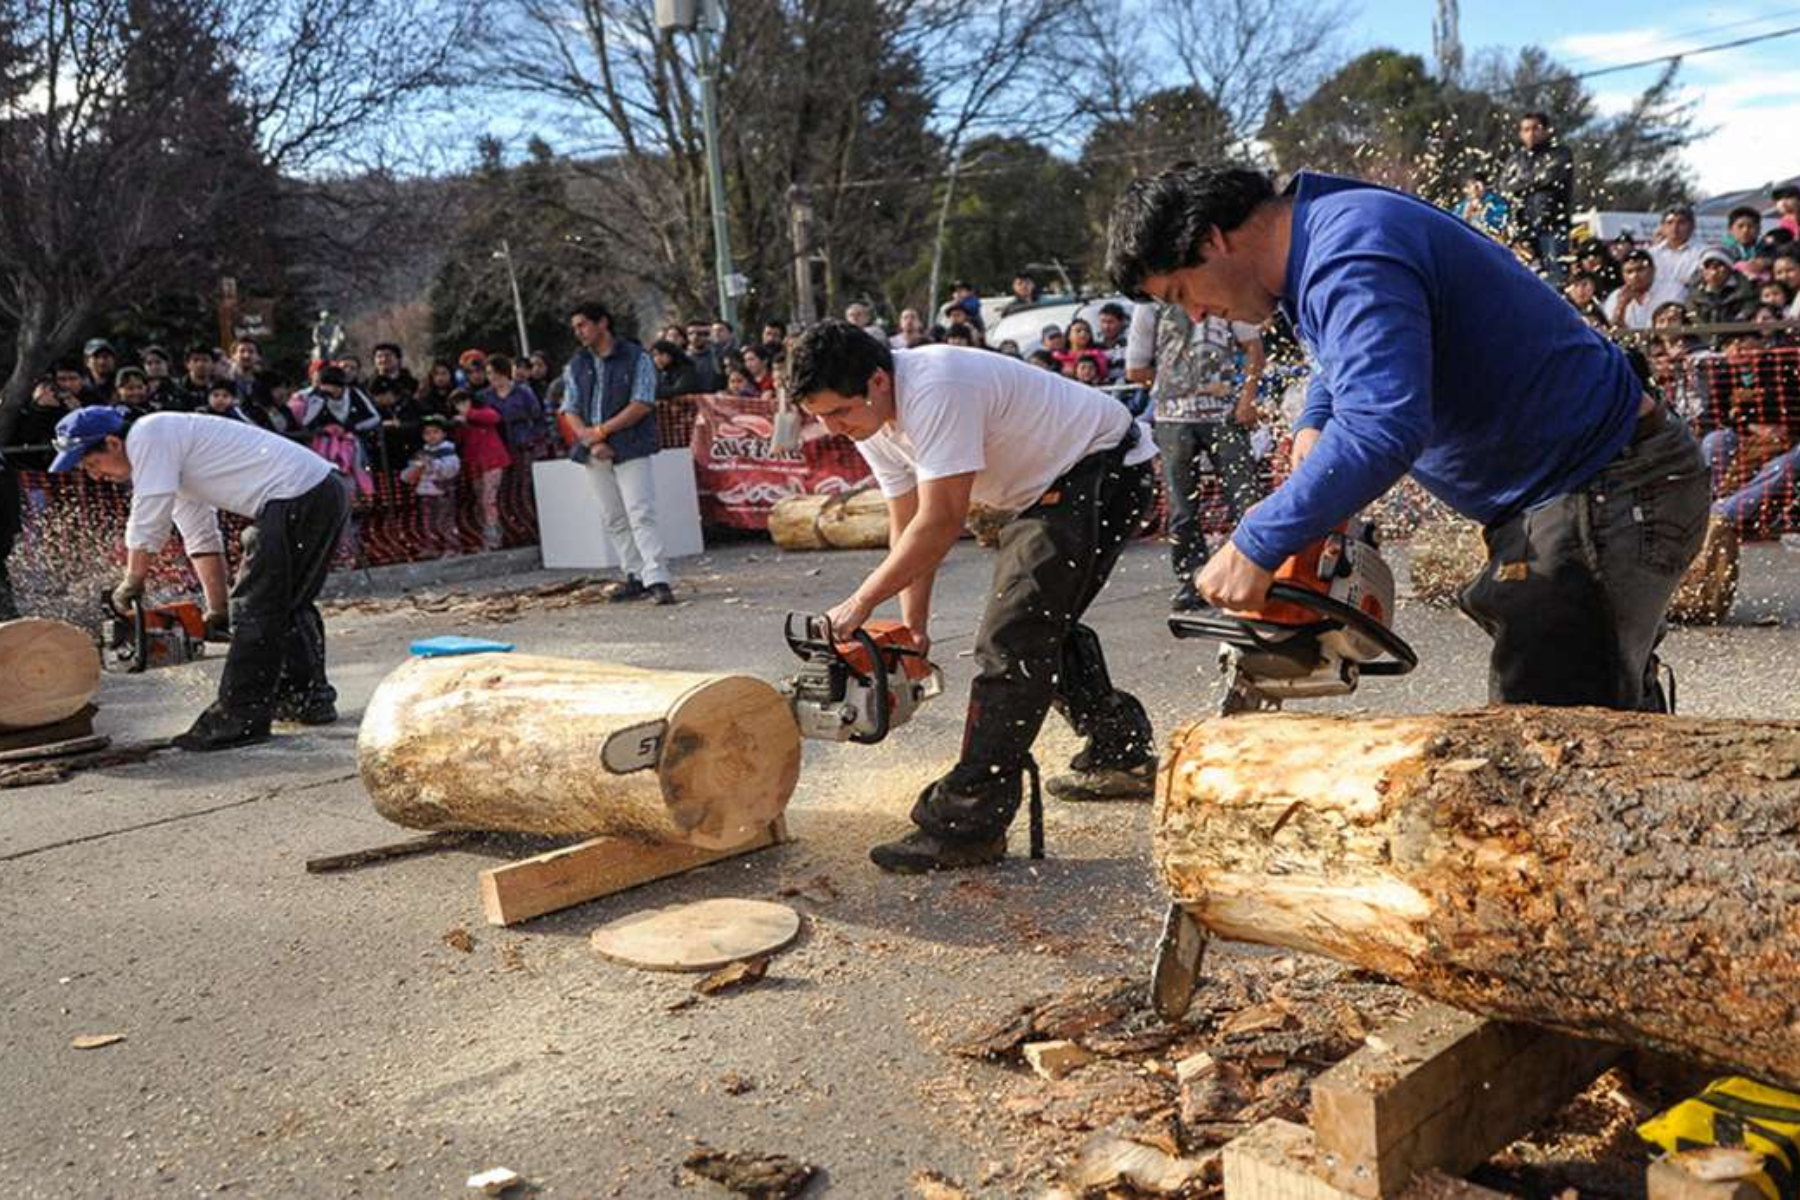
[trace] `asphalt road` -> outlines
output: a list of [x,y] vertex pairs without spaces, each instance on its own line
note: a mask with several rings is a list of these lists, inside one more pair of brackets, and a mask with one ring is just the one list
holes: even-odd
[[[941,575],[937,643],[950,693],[880,748],[811,746],[789,819],[797,842],[503,931],[481,924],[475,873],[529,848],[499,841],[330,877],[304,875],[304,859],[404,837],[372,811],[354,775],[355,721],[372,690],[417,635],[499,633],[523,650],[673,668],[740,670],[777,678],[790,668],[779,622],[787,608],[822,608],[847,594],[874,554],[783,556],[764,545],[736,545],[683,564],[682,606],[601,606],[534,612],[497,628],[412,613],[345,613],[330,619],[331,673],[343,695],[341,724],[231,754],[162,757],[55,786],[0,792],[0,1173],[12,1195],[462,1196],[467,1175],[497,1164],[518,1170],[546,1195],[662,1196],[692,1189],[677,1166],[692,1143],[792,1154],[824,1166],[823,1192],[846,1196],[906,1196],[914,1171],[937,1169],[981,1194],[1034,1194],[1047,1176],[1028,1139],[991,1109],[994,1071],[949,1058],[941,1039],[1018,1001],[1099,973],[1143,971],[1162,908],[1149,869],[1146,806],[1051,807],[1048,861],[1010,860],[976,888],[957,878],[883,878],[864,859],[868,843],[901,831],[914,793],[947,765],[957,748],[975,615],[988,580],[984,553],[965,542]],[[761,986],[671,1011],[693,979],[636,972],[600,960],[586,938],[602,922],[646,907],[716,895],[770,897],[795,886],[808,928]],[[1800,554],[1753,547],[1735,625],[1674,633],[1667,645],[1687,714],[1800,718]],[[1143,697],[1162,734],[1215,705],[1217,683],[1205,650],[1169,639],[1161,621],[1170,583],[1161,553],[1149,545],[1133,549],[1092,613],[1120,681]],[[1482,638],[1457,614],[1403,603],[1399,625],[1423,658],[1420,670],[1320,708],[1429,712],[1484,700]],[[209,700],[219,667],[208,663],[105,682],[100,728],[121,741],[178,733]],[[1038,757],[1059,764],[1074,744],[1053,717]],[[73,1050],[73,1037],[124,1034],[105,1049]],[[474,936],[467,954],[443,941],[456,928]],[[550,577],[532,574],[476,586],[511,586]]]

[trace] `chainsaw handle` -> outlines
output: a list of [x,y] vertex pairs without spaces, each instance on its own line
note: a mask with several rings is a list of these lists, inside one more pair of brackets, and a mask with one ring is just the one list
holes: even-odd
[[[873,637],[864,629],[858,628],[852,636],[868,655],[870,662],[874,696],[874,728],[869,734],[851,734],[851,740],[860,744],[874,744],[883,741],[890,731],[889,690],[889,677],[886,663]],[[846,663],[846,667],[861,680],[862,676]],[[829,620],[826,624],[829,632]]]
[[[1381,647],[1388,658],[1358,665],[1360,674],[1370,676],[1397,676],[1409,673],[1418,665],[1417,653],[1389,627],[1363,611],[1324,594],[1284,582],[1271,583],[1267,598],[1295,605],[1318,615],[1322,624],[1335,622],[1369,638]],[[1266,642],[1262,634],[1283,635],[1319,628],[1315,626],[1290,626],[1210,608],[1201,612],[1170,615],[1168,625],[1176,638],[1202,638],[1228,641],[1248,634],[1260,648],[1270,649],[1279,638]]]

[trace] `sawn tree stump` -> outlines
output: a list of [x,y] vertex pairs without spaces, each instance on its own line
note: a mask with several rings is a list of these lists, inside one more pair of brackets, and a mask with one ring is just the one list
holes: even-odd
[[1470,1011],[1668,1051],[1790,1087],[1800,1085],[1800,723],[1689,719],[1595,710],[1521,707],[1395,719],[1347,719],[1290,714],[1242,715],[1191,724],[1177,733],[1159,780],[1154,836],[1157,866],[1174,899],[1220,936],[1308,951],[1372,969],[1431,997]]
[[[358,743],[360,775],[379,813],[398,824],[418,829],[511,831],[580,836],[617,835],[717,849],[731,849],[762,833],[782,813],[797,781],[800,763],[799,733],[787,703],[771,684],[744,676],[642,670],[618,665],[513,654],[413,659],[383,680],[365,711]],[[653,768],[613,775],[601,762],[601,748],[613,733],[661,719],[669,726]]]
[[0,623],[0,730],[19,730],[58,723],[76,715],[92,702],[100,687],[102,672],[101,659],[93,638],[72,624],[40,618],[24,618]]

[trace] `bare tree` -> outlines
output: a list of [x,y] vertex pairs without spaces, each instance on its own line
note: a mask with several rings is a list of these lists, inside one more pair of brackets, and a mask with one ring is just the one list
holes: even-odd
[[[384,123],[450,81],[451,56],[473,28],[472,0],[0,0],[0,320],[14,328],[14,362],[3,395],[20,396],[54,356],[67,348],[95,315],[121,298],[196,269],[229,268],[233,247],[279,231],[283,173],[321,172],[353,148],[378,140]],[[366,68],[378,47],[384,70]]]
[[[910,260],[909,236],[938,206],[934,188],[967,140],[990,128],[1020,124],[1041,129],[1049,112],[1070,110],[1048,52],[1079,0],[733,0],[720,56],[722,127],[734,248],[753,282],[752,308],[786,297],[792,257],[787,206],[790,186],[803,187],[814,201],[816,249],[825,258],[827,299],[873,288]],[[599,236],[617,241],[619,262],[633,261],[677,304],[700,312],[710,306],[711,246],[704,234],[708,213],[696,70],[685,39],[656,31],[649,4],[599,0],[511,0],[515,35],[498,44],[489,76],[538,96],[546,119],[571,118],[602,136],[565,141],[575,158],[610,182],[605,205],[585,214]]]

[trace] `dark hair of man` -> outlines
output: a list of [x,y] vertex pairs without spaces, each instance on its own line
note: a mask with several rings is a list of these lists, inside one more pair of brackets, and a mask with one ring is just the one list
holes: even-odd
[[1754,220],[1760,224],[1761,220],[1761,212],[1755,208],[1748,206],[1738,206],[1731,209],[1728,216],[1728,225],[1736,222],[1741,218],[1748,218]]
[[1578,272],[1571,277],[1570,284],[1585,282],[1597,288],[1601,285],[1601,279],[1595,274],[1587,272]]
[[765,328],[771,328],[779,331],[784,338],[788,331],[788,327],[787,322],[779,319],[772,318],[764,321]]
[[207,346],[196,344],[188,347],[184,353],[184,361],[190,361],[196,358],[203,358],[210,362],[213,358],[212,350]]
[[1132,180],[1114,207],[1108,233],[1107,270],[1115,289],[1141,302],[1151,299],[1142,289],[1145,278],[1203,264],[1203,242],[1213,230],[1228,233],[1241,227],[1258,208],[1276,197],[1271,178],[1261,171],[1238,165],[1207,166],[1194,162],[1181,162],[1157,174]]
[[1536,110],[1528,110],[1521,114],[1520,119],[1521,123],[1528,120],[1535,121],[1547,130],[1554,128],[1547,112]]
[[1671,216],[1685,219],[1691,222],[1695,219],[1692,207],[1684,205],[1675,205],[1668,208],[1665,212],[1665,217]]
[[486,360],[487,370],[490,375],[500,375],[509,377],[513,374],[514,364],[512,359],[504,355],[492,355]]
[[340,367],[334,364],[323,367],[318,373],[316,380],[316,384],[341,388],[347,387],[347,376],[345,371]]
[[1027,356],[1026,361],[1039,366],[1055,368],[1057,365],[1054,356],[1048,351],[1041,349],[1037,349]]
[[571,316],[580,316],[592,322],[607,321],[610,329],[611,323],[611,314],[604,304],[594,300],[585,300],[574,305],[571,310]]
[[1800,198],[1800,186],[1790,185],[1775,187],[1771,194],[1771,198],[1777,201],[1790,198]]
[[404,358],[403,351],[399,344],[389,341],[375,343],[370,353],[377,354],[385,350],[393,353],[396,358]]
[[231,383],[222,381],[216,382],[209,386],[208,391],[209,395],[216,393],[223,393],[232,396],[235,401],[235,389]]
[[1099,311],[1102,316],[1110,315],[1122,321],[1129,319],[1127,312],[1123,306],[1115,302],[1107,302]]
[[666,339],[662,339],[653,343],[651,350],[652,354],[660,354],[670,359],[672,363],[679,364],[686,363],[688,359],[685,350],[672,341]]
[[232,344],[234,350],[239,346],[248,345],[256,349],[260,350],[260,346],[255,339],[247,337],[237,337]]
[[115,377],[115,384],[121,385],[128,380],[135,380],[141,383],[147,383],[147,375],[140,368],[128,366],[117,371]]
[[1649,251],[1641,248],[1632,250],[1624,259],[1625,263],[1638,262],[1644,262],[1654,265],[1655,260]]
[[802,403],[811,396],[827,390],[845,397],[866,396],[871,376],[878,370],[893,372],[893,356],[886,343],[847,321],[831,319],[812,326],[796,339],[788,355],[788,389],[791,396]]

